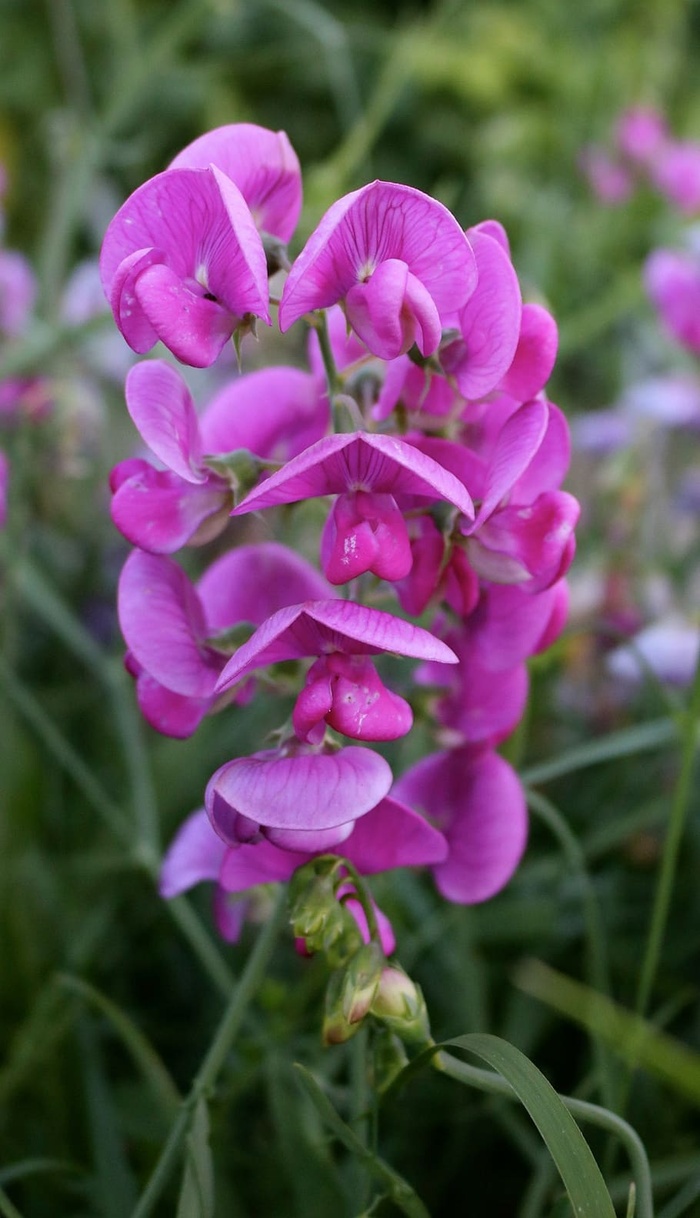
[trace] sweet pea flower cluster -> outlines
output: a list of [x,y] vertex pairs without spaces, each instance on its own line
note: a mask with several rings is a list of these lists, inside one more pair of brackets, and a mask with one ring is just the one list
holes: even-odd
[[[164,859],[161,892],[170,897],[205,879],[214,882],[216,919],[223,935],[235,940],[263,885],[287,881],[302,868],[324,868],[328,852],[346,861],[331,870],[337,901],[366,942],[377,931],[385,954],[394,947],[390,926],[356,894],[360,877],[404,866],[430,867],[442,896],[462,904],[487,900],[507,883],[520,861],[528,835],[525,799],[517,775],[496,749],[518,724],[528,695],[527,658],[549,646],[563,627],[578,505],[561,487],[569,461],[568,424],[544,392],[558,349],[555,321],[540,304],[524,303],[504,230],[490,220],[465,230],[442,204],[410,186],[376,181],[333,203],[291,265],[287,252],[301,209],[301,172],[287,136],[240,123],[202,135],[123,204],[106,231],[100,263],[103,286],[124,339],[140,355],[160,341],[179,362],[203,369],[276,311],[282,333],[301,323],[308,329],[308,371],[280,365],[234,375],[200,411],[176,365],[161,356],[137,363],[126,380],[126,405],[147,452],[118,465],[111,476],[113,520],[133,546],[119,581],[119,615],[140,708],[153,728],[177,738],[191,735],[205,716],[255,699],[260,685],[288,700],[254,755],[226,758],[208,782],[202,807],[184,823]],[[323,500],[328,511],[318,542],[318,566],[274,537],[274,527],[310,500]],[[405,737],[420,715],[434,749],[397,778],[377,745]],[[194,583],[173,556],[182,548],[216,545]],[[317,927],[299,918],[306,947],[318,943]],[[287,271],[279,301],[269,294],[281,271]],[[254,518],[264,523],[266,541],[255,541]]]
[[624,111],[615,122],[609,147],[593,144],[582,149],[579,160],[581,169],[599,200],[610,206],[618,206],[628,201],[643,184],[659,194],[683,216],[691,217],[700,213],[700,142],[692,139],[679,140],[672,135],[663,115],[652,107],[639,105]]

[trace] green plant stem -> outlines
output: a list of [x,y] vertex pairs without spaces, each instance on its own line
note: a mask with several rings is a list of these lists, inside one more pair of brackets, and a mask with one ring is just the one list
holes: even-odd
[[0,1188],[0,1214],[5,1218],[22,1218],[20,1211],[16,1208],[7,1195],[4,1189]]
[[661,867],[655,894],[647,943],[639,980],[635,1009],[638,1015],[643,1016],[647,1010],[657,971],[671,904],[675,877],[691,792],[697,742],[696,725],[700,716],[700,658],[699,654],[686,713],[683,717],[683,739],[680,768],[671,806],[668,831],[664,845]]
[[[590,985],[608,996],[611,992],[604,928],[600,908],[585,862],[583,851],[578,840],[555,805],[538,792],[527,788],[526,793],[529,806],[548,827],[559,843],[569,865],[576,875],[583,890],[583,910],[586,929],[586,942],[587,968]],[[594,1037],[594,1045],[597,1058],[599,1081],[605,1108],[616,1108],[615,1083],[616,1068],[609,1049],[598,1037]]]
[[[651,1176],[647,1156],[642,1142],[635,1130],[622,1118],[602,1107],[561,1094],[560,1099],[575,1119],[594,1125],[616,1136],[623,1143],[628,1154],[637,1190],[637,1218],[654,1218],[654,1212]],[[484,1092],[505,1096],[513,1100],[517,1098],[509,1083],[493,1072],[469,1065],[442,1050],[433,1060],[435,1067],[459,1081],[470,1085]]]
[[286,914],[286,889],[279,894],[272,916],[262,929],[234,990],[231,999],[187,1097],[184,1102],[146,1187],[133,1213],[131,1218],[147,1218],[161,1195],[178,1161],[197,1104],[208,1095],[215,1084],[237,1033],[247,1012],[248,1007],[264,976]]
[[600,739],[567,750],[559,756],[528,767],[521,773],[522,782],[529,785],[537,785],[604,762],[664,747],[677,739],[678,724],[672,717],[663,717],[638,726],[623,729]]

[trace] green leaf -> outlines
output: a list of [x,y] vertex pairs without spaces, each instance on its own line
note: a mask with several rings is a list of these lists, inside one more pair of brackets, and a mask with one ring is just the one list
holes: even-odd
[[294,1066],[300,1082],[322,1118],[348,1150],[363,1162],[366,1167],[382,1184],[396,1207],[409,1218],[430,1218],[429,1213],[411,1185],[386,1163],[367,1148],[358,1136],[341,1118],[312,1074],[297,1062]]
[[577,1218],[616,1218],[612,1202],[599,1168],[587,1143],[573,1118],[551,1085],[540,1071],[519,1049],[500,1038],[487,1034],[473,1033],[445,1042],[445,1047],[464,1049],[480,1058],[499,1073],[512,1088],[536,1125],[559,1172]]
[[648,1021],[627,1010],[595,990],[562,974],[539,961],[532,960],[523,963],[517,973],[516,983],[522,989],[607,1043],[631,1065],[644,1068],[696,1104],[700,1105],[700,1055],[681,1042],[656,1028]]
[[215,1201],[214,1177],[212,1156],[209,1141],[209,1121],[206,1101],[202,1099],[197,1104],[186,1142],[186,1152],[183,1182],[180,1194],[176,1218],[213,1218]]

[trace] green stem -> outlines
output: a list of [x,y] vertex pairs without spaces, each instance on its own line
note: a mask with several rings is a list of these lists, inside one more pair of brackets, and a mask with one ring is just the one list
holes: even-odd
[[531,785],[544,783],[594,765],[636,754],[661,748],[675,741],[678,733],[678,725],[672,717],[654,720],[638,726],[623,729],[603,738],[566,750],[562,755],[526,768],[520,775],[524,783]]
[[7,1195],[4,1189],[0,1188],[0,1214],[5,1218],[22,1218],[20,1211],[16,1208]]
[[273,914],[260,933],[232,995],[231,999],[208,1051],[196,1076],[189,1094],[184,1102],[146,1187],[133,1213],[131,1218],[147,1218],[161,1195],[177,1163],[197,1105],[212,1089],[225,1062],[234,1039],[247,1012],[248,1007],[263,978],[276,943],[278,934],[286,915],[286,889],[280,892]]
[[[538,792],[528,789],[526,793],[529,806],[548,827],[559,843],[569,865],[578,878],[583,890],[583,909],[586,928],[586,950],[589,980],[594,989],[610,996],[611,991],[604,929],[600,908],[591,879],[586,868],[583,851],[578,840],[555,805]],[[597,1036],[594,1040],[598,1068],[599,1082],[606,1108],[615,1108],[615,1066],[609,1049]]]
[[636,1012],[642,1016],[646,1013],[657,971],[668,919],[680,849],[691,792],[696,748],[696,725],[700,715],[700,659],[699,655],[687,710],[683,720],[683,741],[680,770],[674,793],[660,872],[655,895],[648,938],[637,991]]
[[[651,1177],[647,1156],[642,1142],[635,1130],[622,1118],[602,1107],[561,1094],[559,1098],[574,1118],[592,1124],[616,1136],[623,1144],[628,1154],[637,1190],[637,1218],[654,1218],[654,1210]],[[505,1096],[513,1100],[517,1098],[509,1083],[493,1072],[468,1065],[452,1055],[441,1051],[433,1060],[435,1067],[461,1082],[466,1083],[484,1092]]]

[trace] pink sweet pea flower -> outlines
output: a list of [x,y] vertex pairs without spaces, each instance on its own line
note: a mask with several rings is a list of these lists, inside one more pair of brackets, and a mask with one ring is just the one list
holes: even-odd
[[317,853],[333,849],[350,836],[355,823],[387,795],[392,783],[391,769],[383,757],[367,748],[351,746],[338,751],[291,740],[278,749],[264,751],[230,761],[214,773],[206,789],[205,807],[216,832],[230,845],[255,844],[265,838],[283,849]]
[[620,152],[629,160],[643,166],[648,165],[662,149],[668,135],[667,125],[662,115],[651,107],[638,106],[628,109],[621,114],[617,122],[615,132],[615,142]]
[[[228,846],[213,828],[203,808],[189,817],[178,832],[163,861],[160,882],[161,895],[170,899],[204,880],[216,882],[215,913],[218,927],[223,936],[233,942],[237,939],[256,886],[288,881],[296,869],[315,857],[314,853],[282,849],[265,839],[255,844]],[[370,875],[404,866],[425,866],[442,861],[448,852],[444,836],[422,817],[388,796],[353,824],[353,829],[342,845],[342,853],[362,875]],[[383,949],[387,955],[393,951],[394,945],[390,924],[375,906]],[[367,942],[370,936],[359,904],[351,899],[349,906]]]
[[330,591],[323,578],[301,558],[283,546],[273,542],[237,548],[212,563],[194,588],[183,571],[170,559],[136,550],[129,556],[120,576],[118,602],[120,623],[129,651],[126,665],[136,679],[139,706],[147,721],[161,733],[182,738],[190,735],[218,701],[216,682],[228,659],[228,651],[216,647],[216,637],[241,623],[259,624],[291,599],[326,597]]
[[692,141],[680,142],[669,141],[655,158],[651,167],[652,179],[663,195],[685,215],[691,216],[700,211],[700,143]]
[[285,243],[291,239],[299,217],[302,201],[301,171],[297,157],[285,132],[275,132],[251,123],[239,123],[219,127],[197,138],[178,154],[170,164],[169,169],[204,169],[213,164],[235,183],[249,207],[258,230],[275,236]]
[[612,156],[604,149],[593,144],[583,149],[579,157],[579,165],[593,192],[600,202],[614,207],[625,203],[634,193],[635,185],[634,178],[628,167]]
[[474,253],[456,220],[441,204],[412,187],[377,181],[338,200],[327,212],[293,265],[284,288],[279,314],[280,327],[283,332],[306,313],[343,301],[349,325],[375,355],[390,361],[416,344],[425,357],[433,353],[440,343],[442,315],[460,309],[477,285]]
[[154,553],[172,553],[185,544],[204,544],[224,529],[234,499],[230,483],[206,465],[205,455],[227,454],[237,449],[247,449],[262,459],[286,460],[323,435],[328,426],[329,406],[313,376],[291,367],[273,367],[236,378],[217,394],[199,420],[189,391],[178,371],[161,360],[139,362],[129,373],[126,383],[127,408],[142,438],[166,469],[158,470],[142,459],[124,461],[112,471],[110,482],[113,493],[111,512],[114,523],[131,543]]
[[389,652],[440,663],[456,663],[456,657],[450,648],[423,629],[387,613],[345,600],[307,602],[280,610],[267,619],[226,664],[217,683],[217,693],[225,692],[252,672],[269,664],[309,656],[320,657],[308,672],[305,686],[298,698],[291,718],[298,739],[320,744],[327,724],[350,738],[373,741],[390,740],[404,735],[412,727],[412,712],[406,702],[383,686],[368,656]]
[[479,747],[465,747],[428,756],[408,770],[395,784],[396,797],[423,811],[437,823],[447,838],[449,850],[447,859],[434,865],[433,871],[438,889],[445,898],[456,903],[473,904],[490,899],[506,885],[520,862],[527,839],[527,813],[525,799],[518,777],[505,760],[492,751]]
[[644,273],[646,289],[653,303],[659,312],[664,325],[673,338],[691,351],[700,352],[700,259],[692,253],[665,249],[660,249],[653,252],[646,262]]
[[338,585],[368,570],[388,580],[402,579],[410,569],[412,560],[405,520],[394,498],[395,494],[422,495],[431,501],[446,500],[471,519],[473,507],[470,495],[458,478],[412,445],[394,436],[366,433],[338,434],[321,440],[289,462],[251,492],[231,514],[237,515],[271,506],[329,494],[339,494],[322,539],[322,562],[327,578]]
[[269,323],[269,298],[266,259],[263,245],[246,201],[231,179],[213,165],[203,169],[170,169],[154,177],[137,189],[118,211],[106,231],[100,258],[101,281],[118,326],[129,345],[135,352],[146,353],[160,339],[182,363],[205,368],[214,362],[235,330],[256,316]]

